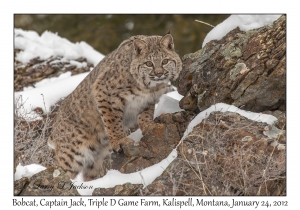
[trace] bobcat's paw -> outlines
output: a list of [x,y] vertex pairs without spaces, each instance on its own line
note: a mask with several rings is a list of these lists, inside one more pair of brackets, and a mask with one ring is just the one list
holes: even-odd
[[121,141],[121,146],[125,155],[129,157],[138,156],[139,156],[139,142],[136,142],[129,138],[123,138]]
[[117,144],[111,144],[111,149],[115,152],[120,153],[122,150],[122,148],[121,148],[119,143],[115,143]]
[[132,139],[125,137],[116,142],[111,144],[111,147],[115,152],[120,153],[123,149],[123,151],[125,155],[130,157],[133,156],[137,156],[138,150],[138,142],[134,142]]

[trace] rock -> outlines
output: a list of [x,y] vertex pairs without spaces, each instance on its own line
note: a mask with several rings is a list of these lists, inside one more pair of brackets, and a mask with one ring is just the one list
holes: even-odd
[[64,69],[67,71],[71,71],[77,68],[76,67],[75,65],[71,65],[69,66],[68,66]]
[[35,57],[37,58],[34,58],[29,61],[29,65],[31,65],[31,66],[35,64],[38,64],[43,62],[44,61],[39,58],[39,57]]
[[52,195],[61,196],[69,196],[80,195],[77,191],[73,186],[71,181],[66,174],[61,168],[56,167],[52,167],[33,175],[30,179],[30,180],[29,184],[24,188],[20,194],[20,195],[25,196],[54,196]]
[[[141,191],[140,195],[216,195],[220,196],[225,195],[286,195],[286,153],[284,140],[280,143],[279,137],[275,138],[270,138],[262,133],[268,125],[264,123],[252,121],[236,113],[224,113],[216,112],[211,113],[209,117],[196,126],[190,134],[184,138],[183,142],[177,147],[178,157],[169,166],[161,176],[157,178],[154,182]],[[285,131],[281,130],[280,134],[285,140]]]
[[36,72],[32,74],[31,73],[31,78],[35,79],[40,77],[44,74],[41,72]]
[[179,133],[181,139],[189,123],[193,118],[195,115],[194,113],[186,111],[181,111],[183,112],[178,112],[170,114],[170,113],[161,115],[154,120],[156,123],[171,124],[175,124]]
[[[45,78],[58,77],[62,73],[67,71],[71,71],[72,76],[80,73],[89,72],[91,67],[93,67],[93,64],[87,62],[86,58],[80,57],[74,61],[81,62],[86,62],[88,66],[79,68],[75,65],[70,65],[70,62],[62,61],[62,57],[58,56],[56,57],[51,57],[45,60],[38,58],[31,59],[29,63],[24,64],[16,60],[14,62],[14,87],[15,91],[22,91],[24,87],[34,86],[34,84],[40,81]],[[19,49],[14,50],[15,57],[19,53],[23,51]]]
[[185,96],[180,102],[180,108],[187,110],[194,111],[198,109],[202,111],[214,104],[220,102],[231,104],[243,109],[256,112],[261,112],[267,110],[273,110],[277,109],[281,111],[286,111],[286,17],[282,16],[272,24],[273,25],[247,31],[247,32],[242,31],[237,28],[233,30],[220,40],[213,40],[206,44],[204,48],[194,53],[188,54],[183,57],[183,69],[180,74],[178,85],[178,92]]
[[126,162],[122,164],[121,172],[126,173],[130,173],[138,171],[157,163],[166,158],[169,154],[176,146],[180,140],[180,136],[176,124],[170,124],[154,123],[149,126],[144,135],[136,147],[132,145],[124,148],[124,153],[128,156],[135,156],[139,158],[126,159]]
[[129,143],[123,147],[123,151],[126,156],[114,153],[112,156],[112,168],[119,170],[123,173],[132,173],[141,170],[159,162],[167,157],[170,153],[177,145],[183,135],[189,121],[193,118],[194,114],[186,111],[169,114],[163,114],[155,119],[155,123],[148,124],[143,137],[142,138],[139,143]]
[[90,70],[90,68],[94,68],[94,65],[90,63],[87,63],[87,66]]
[[72,76],[86,72],[89,72],[90,71],[88,67],[82,67],[84,68],[79,68],[75,70],[72,71],[71,76]]
[[52,68],[50,67],[49,67],[45,70],[44,74],[46,75],[50,75],[56,71]]
[[136,158],[132,158],[129,160],[121,167],[120,172],[125,173],[133,173],[141,170],[151,166],[153,165],[150,161],[142,157],[134,157]]
[[[140,144],[139,142],[133,142],[129,139],[130,142],[125,144],[125,145],[122,146],[122,149],[124,153],[127,157],[135,157],[140,155],[140,150],[139,145],[140,147],[139,143]],[[124,138],[127,139],[129,138]]]
[[141,184],[136,184],[126,183],[122,185],[118,185],[112,188],[95,188],[92,194],[94,196],[133,196],[137,195],[142,188],[144,186]]
[[29,183],[29,179],[26,177],[24,177],[14,182],[14,196],[17,196],[21,194],[21,193],[28,184]]
[[151,127],[149,127],[149,129],[146,134],[145,134],[141,140],[142,143],[144,143],[143,146],[140,146],[140,156],[149,160],[153,164],[155,164],[166,158],[172,150],[176,147],[180,140],[180,136],[176,126],[175,124],[156,124],[155,126]]
[[83,62],[87,62],[86,58],[82,57],[79,58],[74,61],[81,62],[82,63]]

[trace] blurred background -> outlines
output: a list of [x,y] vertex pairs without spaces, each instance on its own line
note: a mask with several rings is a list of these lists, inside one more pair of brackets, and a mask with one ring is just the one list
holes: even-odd
[[176,52],[182,57],[182,56],[188,53],[192,53],[202,48],[202,43],[206,35],[213,27],[194,21],[199,20],[215,26],[231,15],[210,14],[208,15],[186,14],[136,14],[132,15],[128,14],[111,14],[89,15],[48,15],[40,14],[36,15],[22,14],[14,16],[14,27],[26,30],[33,30],[41,34],[46,30],[56,33],[60,36],[66,38],[72,42],[76,42],[85,41],[95,49],[105,55],[116,49],[119,44],[124,40],[134,35],[165,35],[169,30],[174,38]]

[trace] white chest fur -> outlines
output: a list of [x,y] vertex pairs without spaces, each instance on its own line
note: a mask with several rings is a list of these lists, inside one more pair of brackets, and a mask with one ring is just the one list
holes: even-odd
[[157,103],[162,94],[165,93],[166,89],[165,87],[154,92],[144,93],[140,95],[131,95],[126,98],[127,102],[124,111],[123,116],[123,120],[124,130],[128,130],[128,129],[136,124],[137,124],[137,119],[139,114],[145,110],[149,105]]

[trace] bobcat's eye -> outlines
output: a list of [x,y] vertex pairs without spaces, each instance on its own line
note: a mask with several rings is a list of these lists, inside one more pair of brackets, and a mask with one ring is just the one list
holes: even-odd
[[168,63],[168,59],[164,59],[162,62],[163,66],[164,65]]
[[153,65],[151,61],[147,61],[146,64],[148,67],[152,67]]

